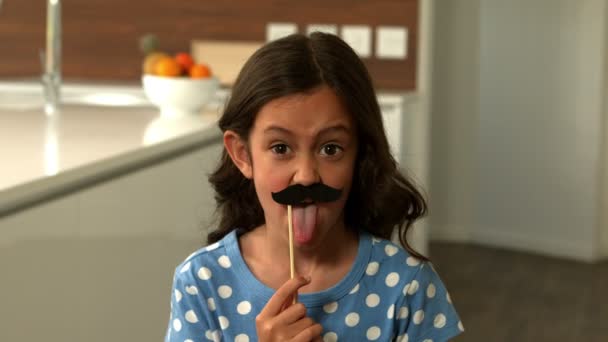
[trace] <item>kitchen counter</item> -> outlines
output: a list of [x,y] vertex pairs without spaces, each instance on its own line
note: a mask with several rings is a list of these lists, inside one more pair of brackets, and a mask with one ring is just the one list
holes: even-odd
[[[65,84],[62,90],[62,109],[58,115],[51,117],[44,115],[40,85],[35,83],[0,82],[0,188],[0,217],[19,211],[51,199],[86,187],[214,143],[221,143],[221,133],[215,125],[229,91],[221,88],[200,116],[187,118],[178,123],[159,118],[159,110],[146,99],[139,85],[114,85],[110,86]],[[384,92],[379,94],[378,98],[382,109],[390,145],[398,159],[402,158],[411,166],[417,164],[404,159],[419,155],[415,142],[403,141],[402,126],[412,124],[402,113],[404,107],[412,97]],[[414,172],[424,172],[414,167]],[[410,151],[405,151],[405,146],[409,146]]]
[[52,117],[46,116],[38,105],[30,109],[25,101],[23,107],[9,109],[0,106],[0,155],[2,162],[0,166],[0,217],[58,196],[177,155],[219,140],[221,135],[215,124],[219,116],[219,107],[211,105],[199,116],[190,118],[176,130],[175,123],[159,118],[158,109],[144,101],[138,104],[127,106],[106,106],[70,103],[64,105],[60,113]]

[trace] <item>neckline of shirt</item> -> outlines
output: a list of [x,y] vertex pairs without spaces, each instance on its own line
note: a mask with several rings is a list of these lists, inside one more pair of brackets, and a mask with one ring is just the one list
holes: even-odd
[[[372,243],[370,234],[364,231],[359,231],[359,241],[357,255],[354,262],[346,276],[341,279],[337,284],[325,290],[298,295],[298,301],[309,307],[321,306],[331,302],[336,301],[348,294],[355,287],[362,277],[366,269],[371,257]],[[256,278],[244,261],[239,247],[238,240],[239,230],[235,229],[226,236],[225,245],[227,255],[232,261],[232,265],[239,276],[238,278],[249,291],[252,296],[266,304],[276,290],[269,287]]]

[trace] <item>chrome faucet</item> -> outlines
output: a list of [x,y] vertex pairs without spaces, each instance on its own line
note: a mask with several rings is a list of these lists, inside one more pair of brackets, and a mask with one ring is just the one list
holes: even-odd
[[42,75],[42,82],[44,90],[45,104],[45,114],[52,115],[58,110],[60,102],[61,74],[61,0],[47,0],[46,40],[46,50],[44,54],[43,63],[44,72]]

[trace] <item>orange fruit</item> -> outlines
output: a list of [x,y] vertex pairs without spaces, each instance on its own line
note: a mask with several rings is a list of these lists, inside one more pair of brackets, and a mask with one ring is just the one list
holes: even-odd
[[154,74],[161,76],[175,77],[180,75],[182,71],[181,67],[175,59],[170,57],[160,57],[156,62],[154,66]]
[[145,74],[155,74],[155,65],[158,60],[163,57],[168,57],[170,56],[165,53],[161,52],[155,52],[148,54],[145,58],[142,67],[144,75]]
[[197,64],[192,66],[189,70],[189,74],[191,78],[207,78],[211,76],[211,71],[209,67],[207,65],[203,64]]
[[183,71],[187,73],[191,67],[195,64],[193,59],[191,55],[187,53],[183,52],[182,52],[175,54],[175,57],[174,57],[178,64],[182,67]]

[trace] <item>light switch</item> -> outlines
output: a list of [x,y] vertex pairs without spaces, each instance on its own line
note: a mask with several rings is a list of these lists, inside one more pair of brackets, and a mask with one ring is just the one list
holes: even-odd
[[408,31],[406,27],[392,26],[379,26],[376,30],[376,50],[375,48],[376,57],[380,59],[405,59],[407,56],[407,51]]
[[309,35],[315,31],[327,33],[335,35],[338,35],[338,30],[337,25],[327,24],[309,24],[307,27],[307,35]]
[[267,42],[282,38],[291,34],[299,32],[297,26],[295,23],[267,23],[266,28],[266,40]]
[[359,25],[343,25],[341,31],[341,37],[346,43],[350,45],[359,56],[363,58],[371,57],[371,30],[369,26]]

